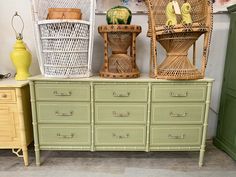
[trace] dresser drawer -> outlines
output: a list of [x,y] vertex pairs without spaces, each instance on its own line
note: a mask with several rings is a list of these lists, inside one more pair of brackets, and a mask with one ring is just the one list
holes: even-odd
[[36,82],[35,87],[36,99],[39,100],[46,100],[65,101],[90,101],[90,85],[88,84],[73,84],[69,83],[55,84],[37,84]]
[[104,101],[121,102],[119,101],[126,102],[137,102],[135,101],[143,102],[147,101],[148,89],[148,85],[140,84],[141,85],[131,84],[108,84],[104,85],[95,85],[95,101]]
[[3,103],[16,102],[16,98],[15,91],[14,89],[0,89],[0,103]]
[[112,123],[131,124],[144,124],[146,123],[147,111],[147,104],[141,103],[129,103],[131,104],[124,103],[120,104],[116,103],[95,103],[95,123],[99,124],[100,123]]
[[186,101],[205,101],[206,95],[206,84],[200,84],[202,85],[196,84],[198,85],[184,83],[186,84],[165,84],[153,85],[152,97],[152,101],[156,102],[179,101],[177,102]]
[[105,126],[96,126],[95,129],[95,145],[98,146],[110,146],[114,145],[121,146],[145,146],[146,134],[146,126],[115,126],[111,125],[107,126],[103,125]]
[[60,102],[62,103],[56,102],[37,102],[37,110],[38,122],[41,123],[90,123],[90,103],[82,102],[83,103],[74,102],[68,103],[70,102]]
[[90,126],[88,125],[68,125],[70,124],[64,125],[44,124],[39,124],[39,139],[40,145],[59,145],[63,146],[70,145],[90,145],[91,143],[90,138],[91,140],[90,130]]
[[150,143],[151,146],[198,146],[201,144],[202,136],[202,126],[194,125],[183,125],[179,126],[175,125],[170,125],[166,126],[151,126]]
[[201,103],[153,103],[152,106],[152,112],[151,116],[152,124],[199,124],[203,123],[205,111],[205,104]]

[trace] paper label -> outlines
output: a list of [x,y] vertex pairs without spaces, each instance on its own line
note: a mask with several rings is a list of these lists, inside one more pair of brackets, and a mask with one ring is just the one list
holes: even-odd
[[181,13],[180,7],[177,1],[174,0],[172,1],[175,13],[176,14],[180,15]]

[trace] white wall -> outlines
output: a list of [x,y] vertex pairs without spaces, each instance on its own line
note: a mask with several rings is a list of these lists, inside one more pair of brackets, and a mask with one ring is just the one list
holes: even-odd
[[206,76],[209,77],[214,78],[215,80],[213,87],[212,98],[211,103],[211,107],[209,115],[209,120],[208,137],[211,138],[216,132],[217,121],[220,103],[221,89],[222,85],[224,68],[227,45],[228,37],[229,26],[230,20],[229,15],[223,14],[217,14],[215,15],[214,16],[214,27],[212,39],[208,65],[207,67]]
[[[15,71],[9,57],[9,54],[15,41],[15,35],[11,27],[11,18],[15,11],[18,11],[23,18],[25,23],[24,40],[27,44],[32,53],[33,59],[30,71],[33,76],[40,73],[38,65],[34,43],[34,36],[32,26],[30,0],[9,0],[7,1],[0,1],[0,28],[1,26],[0,35],[0,73],[5,73],[9,72],[14,73]],[[224,65],[225,56],[227,44],[227,40],[229,24],[229,19],[228,15],[224,14],[218,14],[214,16],[214,28],[211,49],[209,61],[207,68],[206,76],[211,77],[215,79],[213,90],[211,106],[211,110],[209,115],[209,119],[208,138],[212,138],[215,134],[217,121],[217,117],[219,108],[220,96]],[[137,62],[139,69],[143,72],[147,73],[149,69],[149,46],[149,40],[146,36],[147,26],[147,15],[134,15],[132,23],[142,25],[143,31],[138,38],[137,43]],[[103,43],[102,39],[99,35],[96,29],[95,36],[93,62],[93,68],[94,72],[98,72],[101,67],[103,60]],[[106,23],[104,15],[97,15],[96,18],[96,26]],[[162,51],[160,55],[162,55]]]

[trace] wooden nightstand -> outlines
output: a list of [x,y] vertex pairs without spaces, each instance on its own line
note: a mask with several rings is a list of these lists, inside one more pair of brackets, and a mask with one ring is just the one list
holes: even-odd
[[[28,153],[27,146],[31,143],[33,139],[32,130],[31,109],[30,104],[30,95],[28,81],[16,81],[12,79],[2,80],[0,82],[0,149],[12,149],[12,152],[19,157],[23,157],[25,165],[28,166],[29,162],[28,161]],[[22,151],[22,155],[20,155],[20,151]]]

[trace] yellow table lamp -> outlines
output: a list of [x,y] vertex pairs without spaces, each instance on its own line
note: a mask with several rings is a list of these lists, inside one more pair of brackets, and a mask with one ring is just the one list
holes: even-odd
[[[23,41],[22,39],[23,39],[22,33],[24,28],[24,24],[22,19],[21,16],[19,16],[17,12],[16,12],[14,16],[12,18],[12,26],[16,34],[16,39],[17,39],[13,50],[10,55],[12,61],[16,69],[16,73],[15,80],[27,80],[30,75],[29,70],[29,68],[31,64],[32,59],[31,54],[27,49],[26,45]],[[13,25],[14,19],[15,17],[19,17],[22,22],[23,25],[20,33],[17,33],[14,27],[14,23]]]

